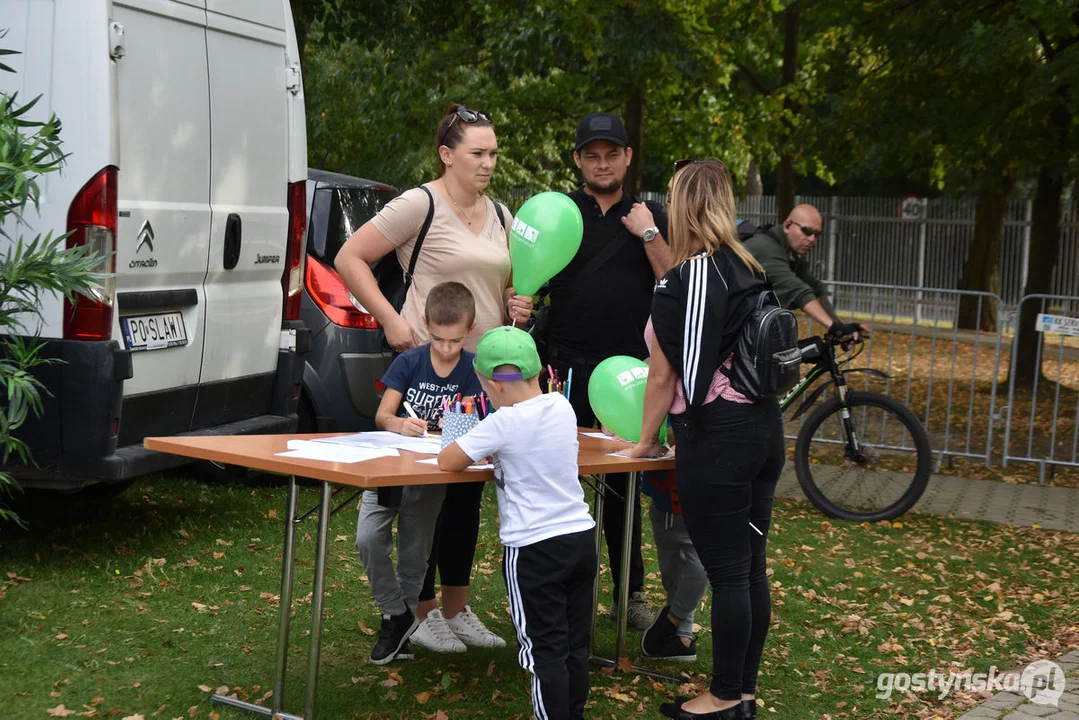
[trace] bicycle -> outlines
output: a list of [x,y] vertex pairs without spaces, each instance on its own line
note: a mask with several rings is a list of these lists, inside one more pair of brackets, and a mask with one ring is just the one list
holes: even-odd
[[870,368],[845,368],[862,350],[841,361],[837,360],[834,348],[837,344],[848,350],[851,342],[833,338],[815,339],[816,343],[802,344],[803,363],[814,365],[804,378],[780,400],[781,411],[785,411],[821,377],[828,376],[829,380],[809,394],[790,418],[795,420],[812,407],[830,385],[835,388],[835,395],[816,408],[803,423],[797,435],[794,454],[795,471],[801,488],[811,502],[826,514],[848,520],[875,522],[899,517],[917,502],[927,486],[931,468],[931,449],[928,435],[917,416],[898,400],[877,392],[849,389],[846,376],[853,373],[866,373],[876,377],[889,378],[886,373]]

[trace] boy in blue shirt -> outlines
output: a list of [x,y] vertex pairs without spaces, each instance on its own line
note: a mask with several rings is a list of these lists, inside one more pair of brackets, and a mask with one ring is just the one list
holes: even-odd
[[533,715],[550,720],[581,719],[589,691],[588,665],[594,579],[597,567],[592,520],[578,476],[577,420],[569,401],[560,393],[541,394],[538,378],[542,366],[533,340],[528,333],[513,327],[498,327],[482,335],[477,348],[475,368],[485,391],[498,410],[441,451],[438,459],[441,470],[462,471],[472,463],[492,454],[500,519],[499,533],[504,549],[503,569],[508,591],[511,616],[517,634],[520,664],[532,674]]
[[[437,522],[445,494],[445,485],[404,486],[398,508],[379,505],[377,491],[365,490],[357,523],[357,546],[368,577],[374,600],[383,614],[378,640],[369,658],[377,665],[412,657],[408,639],[420,625],[414,613],[426,573]],[[396,358],[381,380],[387,386],[375,418],[377,428],[415,437],[438,427],[444,400],[481,393],[481,387],[472,368],[475,355],[462,349],[475,324],[475,302],[467,287],[454,281],[433,286],[426,299],[425,322],[432,342],[409,350]],[[391,559],[393,548],[393,519],[398,518],[397,546],[398,558],[396,570]]]

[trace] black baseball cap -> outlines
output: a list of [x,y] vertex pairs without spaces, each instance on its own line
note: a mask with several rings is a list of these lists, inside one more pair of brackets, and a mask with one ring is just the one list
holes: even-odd
[[629,143],[622,121],[617,114],[605,112],[597,112],[585,116],[580,122],[577,130],[575,150],[579,151],[584,146],[594,141],[601,140],[608,141],[627,148]]

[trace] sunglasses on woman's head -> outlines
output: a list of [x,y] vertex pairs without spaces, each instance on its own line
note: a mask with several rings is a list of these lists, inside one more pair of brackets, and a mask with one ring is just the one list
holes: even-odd
[[490,114],[484,111],[476,111],[460,106],[453,111],[454,115],[443,132],[439,142],[439,146],[443,145],[449,131],[453,124],[458,118],[463,122],[471,124],[475,123],[482,119],[491,125],[492,121]]
[[687,166],[698,163],[708,163],[718,165],[725,169],[725,165],[721,161],[713,159],[698,159],[688,158],[674,161],[674,173]]

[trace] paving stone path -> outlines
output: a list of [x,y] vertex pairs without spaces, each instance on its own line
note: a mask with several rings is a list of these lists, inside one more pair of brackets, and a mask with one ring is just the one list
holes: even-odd
[[[1052,487],[1029,484],[1009,484],[1004,482],[938,475],[932,475],[925,493],[912,511],[1025,526],[1038,525],[1043,528],[1079,533],[1079,488]],[[777,488],[777,496],[805,499],[798,484],[792,463],[788,462]]]
[[959,720],[1079,720],[1079,649],[1068,653],[1055,661],[1063,669],[1066,679],[1063,693],[1054,704],[1036,704],[1023,695],[1007,692],[999,692],[981,705],[961,716]]

